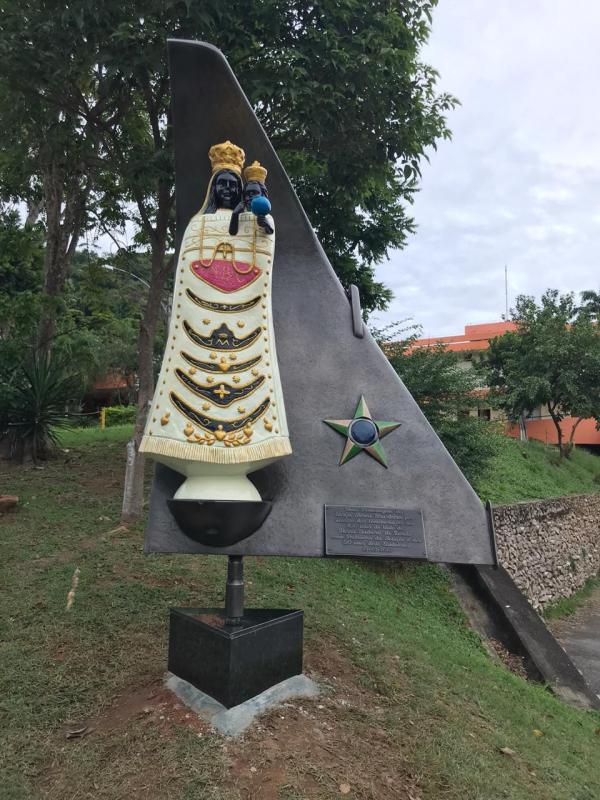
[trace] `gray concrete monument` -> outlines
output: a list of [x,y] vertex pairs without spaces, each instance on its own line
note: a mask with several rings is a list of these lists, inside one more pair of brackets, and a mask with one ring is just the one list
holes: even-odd
[[157,460],[146,538],[146,553],[222,554],[229,556],[225,609],[170,609],[169,670],[230,708],[302,672],[303,612],[284,609],[243,609],[243,555],[398,558],[490,565],[496,563],[494,539],[490,516],[362,323],[357,287],[344,292],[269,141],[223,55],[213,45],[172,39],[169,43],[176,174],[178,264],[167,347],[141,450]]
[[[185,479],[183,475],[159,463],[153,485],[146,541],[146,552],[321,556],[329,554],[369,555],[369,529],[375,545],[372,554],[425,558],[431,561],[482,564],[496,563],[493,535],[485,508],[360,320],[356,303],[343,289],[324,252],[278,158],[224,56],[210,44],[172,39],[169,44],[176,172],[178,246],[191,218],[200,210],[211,175],[208,152],[216,143],[230,141],[244,150],[249,161],[259,161],[268,171],[268,187],[277,238],[272,269],[272,319],[292,453],[249,475],[261,498],[273,506],[260,528],[231,546],[205,544],[189,536],[177,524],[168,503]],[[330,521],[327,528],[340,547],[326,543],[326,518]]]

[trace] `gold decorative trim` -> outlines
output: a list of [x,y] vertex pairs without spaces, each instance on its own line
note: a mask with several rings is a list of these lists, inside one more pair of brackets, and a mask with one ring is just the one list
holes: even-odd
[[[273,254],[273,250],[264,250],[258,247],[244,247],[238,246],[234,249],[236,253],[249,253],[267,256],[268,263],[271,263],[270,258]],[[186,245],[181,254],[182,258],[186,257],[188,253],[198,254],[201,244],[199,240],[194,242],[186,240],[185,245]],[[219,239],[224,234],[222,233],[206,234],[204,238],[213,239],[217,240],[217,244],[219,244]],[[250,235],[236,234],[235,239],[251,239]],[[203,250],[207,250],[215,245],[206,245],[202,244]],[[203,251],[198,258],[194,258],[194,261],[198,261],[207,260],[202,258]],[[251,265],[256,267],[257,265]]]
[[190,405],[181,397],[176,392],[170,391],[170,401],[177,410],[190,421],[196,425],[212,433],[218,427],[222,427],[226,433],[232,430],[240,430],[247,424],[255,424],[267,411],[271,403],[270,398],[265,398],[254,410],[244,417],[237,419],[223,420],[210,417],[200,414],[197,409]]
[[[257,328],[245,337],[241,338],[236,337],[224,321],[219,327],[213,329],[209,335],[204,337],[195,330],[187,320],[183,320],[183,326],[184,330],[189,339],[197,346],[210,350],[214,350],[220,353],[229,353],[234,350],[239,351],[247,348],[254,344],[260,336],[261,332],[261,328]],[[221,347],[215,344],[213,339],[214,333],[223,328],[227,331],[227,340],[232,342],[231,346]],[[203,342],[203,339],[210,339],[210,343]]]
[[[207,372],[214,372],[218,374],[232,373],[245,371],[259,363],[262,359],[262,355],[256,356],[248,361],[238,364],[226,364],[226,368],[222,365],[224,361],[224,355],[219,363],[213,364],[199,360],[184,351],[180,351],[181,357],[186,361],[201,370]],[[216,353],[209,357],[217,359]],[[257,369],[256,374],[259,374]]]
[[244,463],[285,456],[292,453],[291,445],[288,437],[280,436],[261,443],[250,444],[237,448],[216,448],[198,443],[190,443],[159,436],[150,437],[145,434],[139,447],[140,452],[191,461],[200,461],[218,464],[229,464]]
[[[239,235],[223,239],[224,232],[215,231],[213,235],[206,232],[207,217],[203,214],[199,226],[200,230],[194,236],[193,243],[187,239],[183,241],[181,259],[185,260],[190,251],[198,256],[188,263],[188,267],[194,276],[221,293],[230,294],[250,286],[264,272],[256,263],[256,255],[268,256],[267,260],[270,265],[273,252],[273,246],[268,250],[263,250],[257,247],[258,226],[256,218],[252,215],[251,248],[246,248],[237,243],[233,244],[229,239],[247,238]],[[210,268],[219,255],[233,266],[234,271],[240,275],[248,275],[253,273],[253,277],[244,286],[231,289],[226,289],[216,285],[207,279],[199,272],[193,268],[196,263],[206,269]],[[236,254],[248,253],[252,256],[250,262],[236,261]],[[205,243],[206,238],[215,240],[214,244]],[[208,260],[205,256],[205,250],[209,251]]]
[[[213,395],[220,395],[220,389],[209,386],[204,386],[195,382],[191,378],[187,379],[184,372],[178,368],[175,368],[175,375],[182,385],[198,397],[210,401],[219,408],[228,408],[233,404],[244,400],[252,394],[264,384],[265,378],[261,376],[243,385],[234,387],[226,381],[219,382],[219,387],[227,387],[223,391],[223,397],[226,394],[234,394],[233,398],[228,402],[223,402],[222,397],[218,400],[214,399]],[[239,376],[234,376],[233,380],[240,381]]]
[[258,296],[247,302],[231,304],[213,301],[207,301],[195,294],[189,287],[185,292],[191,300],[197,305],[206,310],[224,313],[240,313],[252,309],[257,305],[261,298]]

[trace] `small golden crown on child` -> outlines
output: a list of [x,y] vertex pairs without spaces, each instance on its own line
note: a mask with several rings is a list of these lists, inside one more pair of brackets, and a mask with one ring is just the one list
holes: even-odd
[[267,169],[261,165],[256,159],[252,164],[244,169],[244,178],[246,182],[251,181],[257,181],[264,184],[267,176]]
[[241,177],[242,170],[245,159],[245,151],[228,140],[228,141],[212,146],[209,151],[209,158],[211,162],[213,176],[217,171],[227,170],[231,170]]

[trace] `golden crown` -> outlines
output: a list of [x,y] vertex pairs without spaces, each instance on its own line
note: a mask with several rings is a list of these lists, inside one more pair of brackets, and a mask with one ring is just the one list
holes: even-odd
[[225,142],[212,146],[209,151],[209,158],[211,162],[213,176],[217,172],[223,170],[230,170],[241,176],[245,158],[245,151],[228,140]]
[[245,168],[244,173],[244,177],[245,181],[257,181],[264,184],[267,176],[267,169],[261,165],[256,159],[251,165]]

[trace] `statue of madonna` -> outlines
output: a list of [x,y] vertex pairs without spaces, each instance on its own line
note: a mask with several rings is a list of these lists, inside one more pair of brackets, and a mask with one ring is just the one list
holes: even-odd
[[[212,171],[205,202],[189,223],[181,242],[166,349],[140,450],[187,477],[174,499],[261,501],[260,495],[246,475],[291,452],[277,361],[271,309],[271,289],[275,235],[267,197],[245,198],[242,175],[245,153],[230,141],[212,146],[209,152]],[[267,170],[256,161],[243,172],[247,187],[264,186]]]

